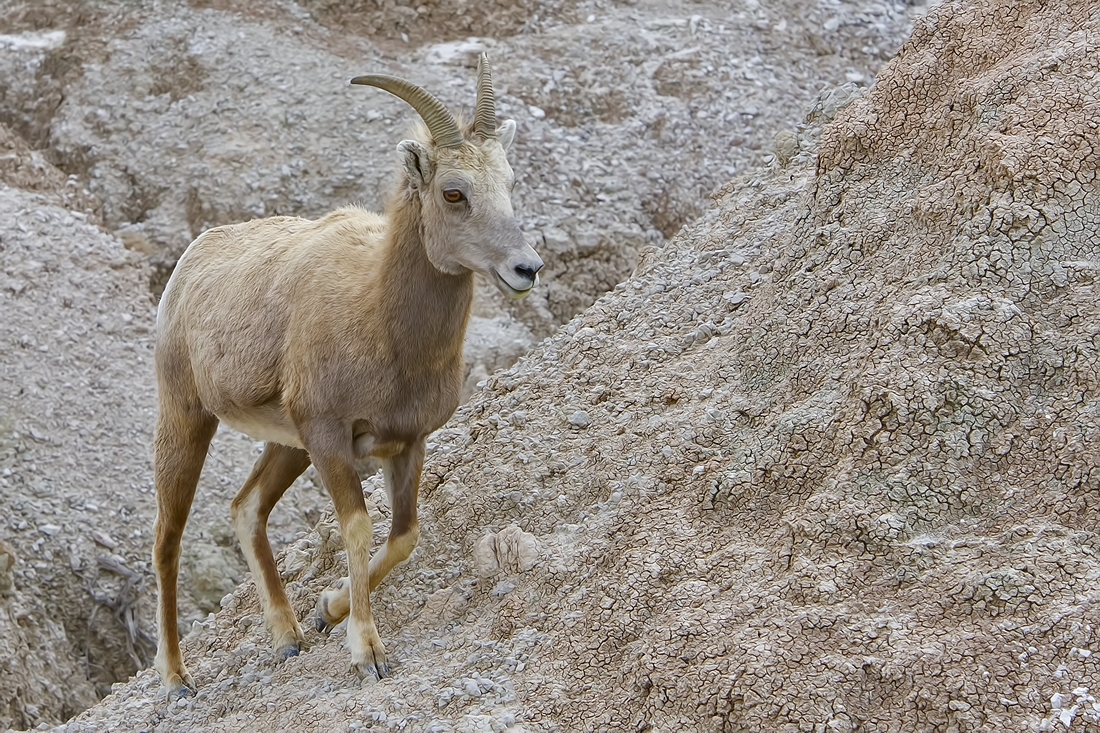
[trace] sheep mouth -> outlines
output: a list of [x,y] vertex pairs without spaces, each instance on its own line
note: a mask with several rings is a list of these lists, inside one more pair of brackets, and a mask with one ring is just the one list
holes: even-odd
[[530,287],[521,290],[513,287],[498,273],[494,272],[496,283],[499,289],[507,295],[516,300],[523,299],[531,293],[538,281],[538,275]]

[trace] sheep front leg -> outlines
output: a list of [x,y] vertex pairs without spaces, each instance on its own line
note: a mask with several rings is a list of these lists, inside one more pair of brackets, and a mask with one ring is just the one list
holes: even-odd
[[[393,511],[390,532],[386,542],[371,559],[369,567],[369,585],[372,592],[395,566],[405,561],[418,544],[419,534],[417,511],[418,490],[425,452],[425,442],[422,438],[410,444],[404,451],[382,461],[387,490],[390,496]],[[348,614],[350,602],[350,579],[346,577],[337,581],[333,586],[322,593],[318,603],[318,630],[327,631],[344,619]]]
[[[350,435],[344,440],[309,439],[307,431],[299,429],[311,458],[333,500],[348,556],[349,576],[349,607],[350,617],[347,634],[352,664],[361,675],[371,674],[381,679],[389,674],[385,651],[373,619],[370,601],[369,563],[372,538],[372,523],[367,511],[359,478],[353,466]],[[324,450],[334,445],[346,446],[346,450]]]

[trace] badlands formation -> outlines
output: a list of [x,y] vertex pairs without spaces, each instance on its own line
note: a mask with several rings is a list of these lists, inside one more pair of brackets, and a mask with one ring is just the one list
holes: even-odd
[[[154,510],[149,452],[155,403],[149,352],[156,298],[182,247],[207,226],[276,213],[316,216],[354,200],[376,208],[412,115],[405,104],[383,93],[349,86],[348,78],[372,70],[409,76],[459,109],[470,109],[476,54],[486,48],[493,57],[500,112],[518,121],[520,132],[512,157],[520,181],[513,196],[524,228],[549,263],[537,294],[516,306],[484,290],[467,335],[468,393],[631,274],[641,248],[661,244],[706,208],[707,194],[740,171],[758,168],[770,158],[775,130],[794,126],[821,89],[864,87],[903,41],[923,6],[873,0],[805,6],[800,0],[725,3],[544,0],[532,3],[451,0],[409,11],[403,4],[303,0],[0,0],[0,344],[0,649],[0,729],[64,722],[150,663],[154,592],[148,567]],[[226,509],[258,453],[253,442],[225,430],[215,440],[183,544],[183,631],[205,618],[246,576]],[[329,500],[309,473],[272,516],[272,542],[281,549],[315,526]]]
[[[911,37],[861,96],[844,87],[821,96],[804,119],[775,137],[774,154],[721,187],[708,211],[661,246],[643,246],[635,272],[507,369],[491,375],[434,440],[422,487],[422,546],[374,594],[378,625],[396,666],[393,678],[361,681],[349,669],[342,631],[308,634],[309,652],[276,664],[250,579],[224,598],[217,612],[195,622],[183,646],[200,691],[195,698],[166,702],[154,672],[143,670],[60,730],[761,731],[1090,730],[1100,726],[1100,604],[1097,516],[1100,487],[1100,3],[1080,0],[947,0],[916,22]],[[78,208],[103,194],[61,175],[33,190],[6,188],[3,217],[27,228],[5,229],[6,299],[83,313],[80,332],[55,321],[48,329],[4,332],[11,345],[52,368],[25,378],[12,424],[54,420],[2,447],[28,476],[25,505],[52,496],[32,468],[47,448],[66,457],[66,481],[102,486],[115,465],[144,452],[152,389],[126,382],[135,363],[148,368],[148,303],[117,283],[148,273],[145,262],[97,227]],[[319,509],[319,522],[285,545],[279,563],[296,611],[307,620],[319,592],[344,572],[345,555],[331,514],[306,480],[289,499]],[[37,554],[12,542],[13,588],[0,584],[0,644],[60,651],[66,634],[26,591]],[[70,566],[69,583],[91,575],[80,542],[118,539],[61,519],[38,524],[39,550]],[[54,490],[87,515],[138,516],[149,496],[145,472],[88,505],[77,489]],[[100,613],[141,619],[142,600],[123,602],[143,576],[122,562],[99,571],[118,578]],[[39,415],[64,380],[101,395],[98,411]],[[52,719],[81,702],[78,670],[39,691]],[[206,470],[231,485],[242,469],[226,463],[253,447],[228,439]],[[78,432],[97,420],[111,426],[116,454],[83,451]],[[41,230],[82,244],[33,258],[25,248]],[[389,519],[379,476],[364,481],[379,535]],[[0,685],[33,685],[36,672],[1,669]],[[22,170],[49,166],[13,141]],[[129,235],[159,248],[153,225]],[[141,627],[120,640],[141,656]],[[25,706],[7,714],[17,727],[30,725]],[[81,359],[105,364],[91,383]]]

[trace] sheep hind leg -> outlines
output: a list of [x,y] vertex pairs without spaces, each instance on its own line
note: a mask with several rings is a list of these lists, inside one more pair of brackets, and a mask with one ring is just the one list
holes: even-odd
[[287,598],[272,552],[267,533],[267,521],[272,509],[297,477],[311,464],[306,450],[269,442],[231,506],[232,519],[244,555],[256,583],[267,628],[272,637],[273,646],[279,660],[298,655],[304,644],[304,637],[294,612]]
[[[387,540],[371,558],[369,568],[369,583],[372,593],[395,566],[406,561],[419,542],[419,530],[417,512],[418,488],[424,456],[424,441],[419,441],[393,458],[383,460],[383,469],[393,511],[390,531]],[[326,632],[347,617],[350,609],[350,579],[344,576],[322,593],[318,603],[317,626],[319,631]]]
[[180,543],[210,442],[218,424],[218,419],[198,405],[174,405],[171,395],[163,389],[156,430],[154,474],[158,508],[154,529],[153,563],[158,586],[158,648],[154,665],[170,697],[183,697],[195,692],[195,684],[182,660],[179,644],[177,604]]

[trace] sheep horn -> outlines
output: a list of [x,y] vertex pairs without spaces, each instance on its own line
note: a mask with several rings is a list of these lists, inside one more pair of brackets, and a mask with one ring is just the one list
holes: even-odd
[[496,117],[494,93],[490,65],[487,58],[487,54],[482,53],[479,59],[478,70],[478,77],[477,96],[474,131],[484,139],[496,137]]
[[461,146],[465,142],[456,120],[441,101],[419,86],[400,78],[388,75],[370,74],[353,78],[350,83],[372,86],[385,90],[409,103],[423,119],[437,145],[450,148]]

